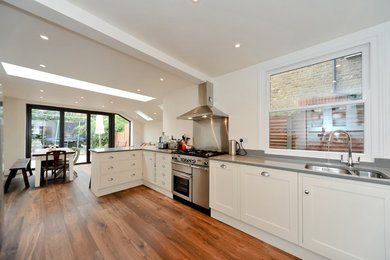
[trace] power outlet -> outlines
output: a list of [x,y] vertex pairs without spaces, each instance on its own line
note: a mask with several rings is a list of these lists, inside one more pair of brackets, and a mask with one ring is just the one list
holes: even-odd
[[241,142],[242,140],[242,143],[247,143],[248,141],[249,140],[245,137],[242,137],[238,140]]

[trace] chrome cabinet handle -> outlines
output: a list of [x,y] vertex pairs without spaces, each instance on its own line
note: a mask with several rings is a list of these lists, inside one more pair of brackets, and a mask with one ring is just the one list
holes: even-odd
[[305,190],[304,193],[306,194],[310,194],[310,191],[309,190]]
[[111,159],[115,158],[112,156],[107,157],[110,159]]
[[136,163],[132,163],[133,167],[135,164]]
[[261,172],[261,175],[265,177],[269,177],[271,175],[267,172]]
[[223,163],[220,167],[224,169],[226,169],[228,167],[224,164]]
[[113,178],[109,178],[108,181],[113,181],[114,179]]
[[132,172],[131,176],[135,176],[137,174],[133,173]]
[[133,157],[137,156],[135,155],[137,154],[132,154]]
[[110,170],[115,169],[113,168],[115,167],[111,166],[107,169]]

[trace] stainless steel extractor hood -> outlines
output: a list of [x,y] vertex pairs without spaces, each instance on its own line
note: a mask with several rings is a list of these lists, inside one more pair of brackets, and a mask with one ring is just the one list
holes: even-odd
[[206,118],[225,118],[229,116],[213,106],[213,84],[209,82],[204,82],[198,86],[199,106],[176,118],[178,119],[193,120],[198,120]]

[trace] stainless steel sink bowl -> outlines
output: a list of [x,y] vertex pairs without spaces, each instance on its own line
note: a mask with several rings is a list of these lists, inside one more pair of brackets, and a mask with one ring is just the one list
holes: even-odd
[[370,178],[388,179],[390,179],[389,176],[386,175],[382,173],[377,171],[365,170],[355,170],[355,172],[358,176]]
[[350,174],[348,170],[342,168],[334,167],[324,166],[320,165],[306,164],[305,167],[306,169],[310,169],[310,170],[322,172],[335,173]]
[[369,178],[386,179],[390,179],[390,177],[383,173],[378,171],[366,169],[353,168],[349,168],[340,166],[317,165],[313,164],[306,164],[304,168],[319,172],[334,173],[351,175]]

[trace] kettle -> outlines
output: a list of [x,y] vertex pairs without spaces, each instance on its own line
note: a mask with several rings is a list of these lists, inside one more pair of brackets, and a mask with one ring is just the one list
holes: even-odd
[[240,147],[238,142],[235,140],[229,140],[229,155],[237,155],[238,152]]

